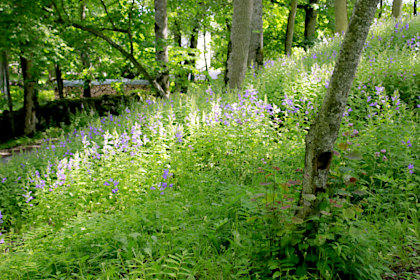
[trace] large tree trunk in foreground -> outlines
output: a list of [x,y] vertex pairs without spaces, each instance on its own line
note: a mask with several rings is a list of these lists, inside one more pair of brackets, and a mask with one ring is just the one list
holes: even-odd
[[9,70],[7,69],[9,68],[8,61],[7,53],[5,50],[0,53],[0,90],[4,95],[7,101],[9,112],[10,127],[12,136],[16,135],[15,134],[15,125],[14,121],[13,104],[10,92]]
[[305,10],[305,25],[304,36],[306,43],[307,46],[312,45],[315,39],[315,35],[317,20],[318,11],[318,7],[315,7],[319,4],[319,0],[310,0],[308,5],[306,9]]
[[155,0],[155,29],[156,59],[160,67],[160,71],[156,79],[157,82],[161,87],[165,93],[166,96],[169,96],[169,70],[167,66],[168,60],[168,50],[167,41],[168,29],[167,4],[167,0]]
[[392,10],[392,14],[394,18],[399,18],[401,14],[402,7],[403,1],[401,0],[394,0],[393,3]]
[[250,46],[248,56],[248,66],[255,65],[253,66],[259,67],[263,65],[263,19],[262,0],[254,0],[253,7],[253,11],[251,23],[251,29]]
[[348,25],[347,4],[347,0],[335,0],[334,6],[335,18],[335,32],[338,33],[342,34],[342,33],[346,32]]
[[295,19],[297,10],[298,1],[296,0],[292,0],[288,18],[287,30],[286,31],[285,50],[286,55],[291,55],[291,51],[292,47],[294,30]]
[[228,66],[228,74],[229,86],[231,89],[240,88],[245,77],[247,69],[247,62],[251,32],[250,28],[253,6],[253,0],[234,0],[234,11],[232,21],[231,35],[232,49],[229,57]]
[[22,71],[24,82],[24,109],[25,113],[24,122],[24,134],[31,137],[36,130],[36,126],[37,120],[36,115],[37,97],[36,86],[37,82],[34,73],[32,61],[22,56],[20,58]]
[[349,93],[359,62],[363,47],[367,37],[371,23],[375,14],[378,0],[359,0],[356,4],[349,28],[342,43],[341,50],[334,69],[326,96],[324,98],[323,103],[306,137],[306,143],[305,166],[301,198],[299,202],[300,208],[297,213],[297,217],[303,219],[318,212],[317,206],[319,202],[316,196],[320,193],[325,192],[327,185],[328,175],[333,154],[334,144],[338,135],[342,116],[345,110]]

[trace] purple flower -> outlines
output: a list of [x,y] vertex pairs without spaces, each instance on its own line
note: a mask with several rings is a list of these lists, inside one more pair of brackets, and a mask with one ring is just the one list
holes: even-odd
[[380,152],[375,152],[375,156],[378,157],[380,156]]
[[5,177],[2,179],[2,183],[4,183],[7,179],[7,177]]
[[111,185],[107,182],[105,182],[104,185],[109,186]]
[[177,142],[181,143],[183,141],[182,138],[183,137],[181,133],[181,132],[178,131],[175,136],[176,136],[177,140]]
[[112,190],[113,195],[114,194],[118,192],[120,190],[117,188],[113,189]]
[[386,153],[386,150],[385,149],[381,149],[381,153]]
[[169,169],[165,169],[163,175],[162,176],[164,180],[165,178],[165,180],[169,178],[167,177],[171,177],[173,174],[174,173],[169,173]]
[[165,190],[166,186],[167,188],[167,183],[165,182],[163,182],[159,184],[161,186],[160,190],[162,191]]

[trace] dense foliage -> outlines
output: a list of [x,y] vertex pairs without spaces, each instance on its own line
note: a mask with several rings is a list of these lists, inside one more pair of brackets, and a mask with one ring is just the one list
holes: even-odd
[[152,99],[121,108],[121,116],[97,117],[93,111],[86,111],[74,117],[71,127],[56,141],[47,139],[36,153],[17,156],[1,166],[0,229],[0,279],[270,279],[416,279],[419,273],[419,187],[420,183],[419,76],[420,20],[416,18],[400,22],[378,21],[373,28],[351,94],[331,170],[330,189],[320,215],[307,223],[313,230],[305,232],[298,230],[299,221],[293,216],[300,190],[306,130],[323,97],[340,43],[341,37],[327,38],[308,52],[297,52],[291,57],[268,62],[260,73],[250,73],[245,91],[225,94],[217,82],[206,88],[196,87],[191,95],[178,95],[167,101]]

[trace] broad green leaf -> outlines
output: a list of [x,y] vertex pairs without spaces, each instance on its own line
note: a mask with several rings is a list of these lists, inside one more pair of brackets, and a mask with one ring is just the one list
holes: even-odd
[[347,208],[343,210],[343,216],[347,219],[354,219],[355,217],[355,212],[354,210],[350,208]]
[[292,223],[297,224],[303,224],[304,222],[304,220],[300,218],[296,217],[293,217],[292,219]]
[[345,156],[347,158],[351,160],[361,160],[363,159],[363,155],[359,152],[357,151],[353,151],[351,152]]
[[312,201],[316,200],[316,196],[313,194],[303,194],[302,196],[304,200],[311,201]]

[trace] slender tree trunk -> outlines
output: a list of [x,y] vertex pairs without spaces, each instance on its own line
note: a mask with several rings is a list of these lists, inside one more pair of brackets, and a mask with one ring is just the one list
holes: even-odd
[[36,86],[37,82],[34,74],[33,65],[31,60],[21,56],[20,58],[22,71],[24,82],[24,109],[25,113],[24,122],[24,134],[31,137],[36,130],[36,126],[37,120],[36,116],[37,98]]
[[301,198],[299,204],[301,207],[295,215],[302,220],[311,215],[317,214],[319,201],[317,197],[318,194],[326,191],[329,170],[333,154],[334,144],[338,135],[342,116],[345,110],[347,103],[348,96],[359,62],[360,58],[377,6],[378,0],[358,0],[354,9],[349,28],[342,43],[341,50],[339,55],[333,72],[328,90],[321,107],[307,134],[306,139],[305,169],[303,178]]
[[228,66],[229,70],[228,75],[230,89],[240,88],[245,77],[247,66],[247,60],[248,56],[251,32],[250,28],[253,6],[253,0],[234,0],[234,10],[232,20],[231,40],[232,42],[232,51],[229,57]]
[[310,0],[308,5],[306,9],[305,10],[305,25],[304,36],[306,44],[306,46],[308,46],[312,45],[315,39],[315,34],[317,21],[318,9],[317,4],[318,6],[319,0]]
[[383,0],[380,0],[379,3],[380,5],[379,10],[378,19],[380,19],[382,14],[383,8]]
[[[188,72],[186,75],[183,71],[182,73],[177,74],[175,80],[175,91],[181,90],[180,91],[186,94],[188,87],[187,88]],[[175,46],[182,48],[182,34],[180,26],[178,20],[175,19],[174,24],[174,38]],[[179,64],[181,68],[184,61],[180,61]],[[185,61],[185,64],[187,64],[187,61]]]
[[226,23],[227,28],[227,32],[229,35],[229,39],[227,49],[227,51],[225,65],[224,82],[225,86],[227,86],[229,82],[229,71],[228,64],[229,60],[232,50],[232,43],[231,36],[232,28],[231,23],[227,22]]
[[0,90],[4,95],[7,101],[9,113],[9,119],[10,123],[11,135],[14,136],[15,134],[15,126],[14,119],[13,104],[10,92],[9,68],[8,61],[8,56],[7,51],[3,50],[0,54]]
[[335,12],[335,32],[340,34],[345,33],[348,27],[347,3],[347,0],[335,0],[334,10]]
[[156,59],[161,69],[156,79],[156,81],[161,87],[165,93],[165,97],[169,97],[169,70],[167,66],[168,60],[168,50],[167,41],[168,29],[167,4],[167,0],[154,0],[155,8],[155,29]]
[[415,17],[417,14],[417,0],[414,0],[413,3],[413,13]]
[[395,18],[399,18],[401,14],[402,6],[403,3],[402,0],[395,0],[393,1],[392,12],[392,16]]
[[253,7],[253,11],[251,23],[251,32],[250,45],[248,57],[248,66],[253,65],[260,68],[263,64],[264,55],[263,57],[263,19],[262,0],[254,0]]
[[285,51],[286,55],[290,56],[293,42],[294,27],[296,14],[297,10],[298,1],[296,0],[292,0],[290,9],[288,19],[286,34],[285,47]]
[[64,98],[64,87],[63,82],[61,69],[59,65],[60,64],[56,64],[55,66],[55,70],[57,86],[59,98],[62,99]]
[[[190,49],[197,49],[198,45],[199,30],[200,28],[199,19],[196,19],[193,30],[192,31],[190,39]],[[186,64],[190,64],[194,66],[194,68],[196,64],[196,60],[195,53],[191,52],[190,51],[189,56],[192,58],[186,62],[188,63]],[[190,72],[191,78],[190,78],[192,82],[196,79],[195,78],[194,74]]]
[[[89,69],[90,67],[90,61],[88,53],[86,49],[87,48],[86,44],[86,40],[84,43],[85,45],[82,47],[81,52],[81,58],[82,64],[84,69]],[[87,98],[92,96],[91,95],[91,80],[89,79],[85,79],[83,83],[83,97]],[[83,23],[86,17],[86,6],[83,2],[80,7],[80,19]]]

